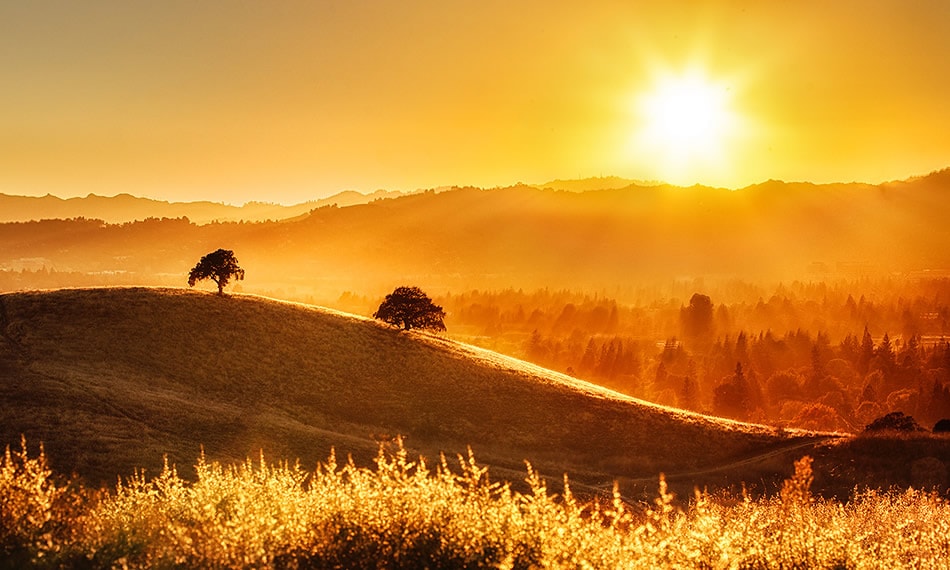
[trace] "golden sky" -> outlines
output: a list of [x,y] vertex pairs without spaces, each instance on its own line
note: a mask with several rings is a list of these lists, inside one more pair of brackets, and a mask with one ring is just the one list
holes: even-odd
[[[768,179],[881,182],[950,167],[950,3],[943,0],[887,1],[614,2],[358,0],[0,1],[0,193],[69,196],[126,192],[170,200],[299,202],[345,190],[409,190],[447,185],[494,186],[606,175],[638,179],[739,187]],[[711,115],[669,103],[686,98],[716,108]],[[683,95],[682,85],[699,86]]]

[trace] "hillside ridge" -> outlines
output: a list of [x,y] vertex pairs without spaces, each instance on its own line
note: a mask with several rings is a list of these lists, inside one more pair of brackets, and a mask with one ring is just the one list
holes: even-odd
[[4,443],[17,443],[22,432],[30,441],[43,441],[60,468],[103,481],[138,467],[154,468],[164,453],[181,465],[190,465],[202,445],[211,458],[240,460],[262,449],[282,457],[298,457],[309,465],[326,457],[332,446],[366,461],[380,442],[402,434],[413,449],[431,455],[462,452],[470,444],[485,461],[518,470],[524,459],[553,472],[591,472],[603,477],[656,474],[661,470],[668,449],[656,447],[655,440],[663,434],[689,457],[675,460],[696,467],[743,455],[782,439],[767,428],[714,419],[648,404],[566,376],[425,333],[403,333],[366,318],[315,307],[248,296],[224,296],[176,289],[112,288],[10,293],[0,296],[7,314],[4,340],[0,341],[0,371],[5,401],[0,428]]
[[327,458],[332,448],[359,463],[370,463],[380,445],[404,435],[410,451],[432,458],[464,452],[469,446],[495,473],[520,474],[527,459],[543,474],[556,477],[566,473],[580,486],[596,488],[614,479],[626,484],[625,493],[655,492],[655,485],[646,485],[661,472],[670,473],[687,493],[693,485],[730,486],[744,480],[768,487],[787,477],[795,454],[827,448],[829,465],[837,461],[833,447],[848,439],[733,422],[649,404],[567,376],[428,333],[403,332],[364,317],[306,305],[244,295],[221,296],[188,290],[137,287],[19,292],[0,295],[7,316],[0,345],[0,443],[17,446],[22,435],[35,445],[43,441],[55,469],[104,485],[141,467],[157,475],[165,455],[185,473],[203,448],[208,459],[237,462],[264,452],[270,457],[297,459],[308,468]]

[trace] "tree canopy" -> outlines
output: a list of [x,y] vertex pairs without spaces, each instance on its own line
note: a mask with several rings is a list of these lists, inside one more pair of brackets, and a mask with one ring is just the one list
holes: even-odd
[[918,424],[914,418],[899,411],[895,411],[887,414],[876,419],[865,427],[865,432],[882,431],[903,431],[916,432],[927,431]]
[[402,327],[405,331],[414,328],[445,331],[444,319],[445,313],[441,306],[435,305],[429,297],[418,287],[397,287],[392,293],[388,294],[375,313],[373,317],[395,326]]
[[684,334],[688,337],[695,340],[702,339],[708,339],[712,334],[714,318],[714,307],[710,297],[699,293],[694,293],[689,302],[689,306],[681,309],[681,320]]
[[211,279],[217,286],[219,295],[223,294],[223,288],[233,279],[244,280],[245,270],[239,267],[237,259],[232,250],[219,249],[202,257],[198,263],[189,273],[188,284],[193,287],[198,280]]

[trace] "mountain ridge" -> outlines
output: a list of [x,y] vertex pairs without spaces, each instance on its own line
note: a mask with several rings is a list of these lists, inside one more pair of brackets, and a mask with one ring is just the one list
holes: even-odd
[[303,215],[314,209],[327,206],[343,207],[403,195],[401,192],[380,190],[365,194],[348,189],[328,197],[291,205],[254,201],[250,201],[238,206],[205,200],[182,202],[171,202],[122,193],[109,197],[91,193],[83,197],[62,198],[49,194],[40,197],[0,194],[0,223],[29,221],[33,220],[78,218],[99,219],[109,223],[125,223],[144,220],[148,218],[187,218],[194,223],[203,224],[214,222],[258,222],[287,219]]
[[[423,193],[441,193],[466,188],[457,186],[446,186],[438,188],[408,192],[393,191],[381,189],[368,194],[348,189],[327,197],[289,205],[253,200],[237,206],[207,200],[187,201],[168,201],[136,196],[127,192],[105,197],[91,192],[84,197],[61,198],[51,194],[40,196],[15,195],[0,193],[0,223],[59,218],[82,218],[100,219],[108,223],[123,223],[158,217],[176,218],[185,217],[195,223],[284,220],[304,215],[317,208],[328,206],[346,207],[375,201]],[[950,184],[950,167],[925,174],[877,184],[858,182],[815,183],[802,181],[786,181],[772,179],[738,188],[718,188],[699,184],[683,187],[657,181],[647,181],[628,179],[617,176],[603,176],[575,179],[557,179],[541,184],[523,184],[479,190],[494,190],[520,187],[580,193],[615,190],[647,190],[660,188],[668,190],[718,190],[732,192],[749,192],[772,188],[795,188],[832,189],[846,187],[861,187],[898,188],[904,186],[936,183],[946,185]]]
[[0,271],[54,269],[60,274],[76,273],[85,280],[57,281],[53,286],[99,284],[172,285],[205,253],[221,247],[235,251],[247,273],[246,287],[255,291],[297,290],[298,298],[336,299],[346,290],[375,295],[411,280],[435,293],[461,289],[539,288],[610,289],[635,282],[654,283],[686,278],[737,279],[774,282],[800,279],[816,266],[849,278],[950,269],[945,220],[950,216],[950,176],[942,171],[920,179],[889,185],[816,185],[774,182],[738,191],[707,188],[637,187],[581,192],[541,189],[526,185],[492,189],[466,188],[423,192],[343,207],[321,207],[279,222],[198,224],[178,218],[117,225],[74,219],[0,224]]

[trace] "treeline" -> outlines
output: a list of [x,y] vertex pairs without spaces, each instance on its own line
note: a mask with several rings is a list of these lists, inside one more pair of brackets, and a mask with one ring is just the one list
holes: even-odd
[[[820,332],[836,342],[867,327],[878,340],[886,332],[906,338],[916,335],[931,337],[950,333],[950,278],[923,278],[908,276],[885,279],[840,280],[832,282],[794,282],[770,287],[738,280],[708,285],[700,280],[632,289],[621,289],[592,293],[582,291],[542,289],[529,292],[523,290],[479,291],[444,295],[438,300],[452,310],[453,321],[476,334],[498,331],[530,333],[536,329],[543,335],[563,336],[576,330],[587,333],[616,334],[654,340],[688,336],[682,313],[689,305],[695,292],[702,289],[712,305],[711,321],[703,325],[703,336],[734,336],[741,331],[788,331],[803,330]],[[341,298],[353,304],[357,297],[348,292]]]
[[162,278],[155,276],[143,276],[134,272],[122,271],[81,272],[73,271],[58,271],[54,268],[48,268],[43,264],[43,260],[30,260],[21,263],[26,264],[39,265],[39,268],[24,268],[17,270],[0,270],[0,291],[12,291],[34,289],[48,289],[72,287],[127,286],[154,285],[181,286],[181,276],[169,276]]
[[[711,295],[695,294],[688,299],[660,299],[637,305],[626,304],[608,296],[549,290],[525,291],[471,292],[437,298],[447,311],[449,330],[457,337],[651,401],[742,420],[815,429],[858,431],[877,417],[896,410],[912,416],[928,427],[950,413],[950,279],[891,279],[835,283],[799,283],[777,286],[767,298],[750,301],[748,296],[762,289],[734,282],[717,290],[735,301],[716,304]],[[340,299],[356,305],[352,294]]]

